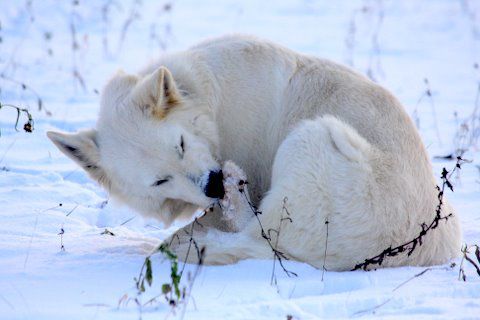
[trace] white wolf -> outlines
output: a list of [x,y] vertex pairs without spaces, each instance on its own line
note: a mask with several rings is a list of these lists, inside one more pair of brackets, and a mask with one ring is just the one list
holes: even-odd
[[[409,241],[419,234],[422,224],[433,220],[438,199],[435,181],[424,145],[400,103],[385,89],[347,68],[330,61],[300,54],[273,43],[247,36],[226,36],[204,42],[185,51],[165,56],[136,75],[116,74],[103,89],[100,112],[96,129],[72,134],[49,132],[48,136],[60,150],[73,159],[114,196],[146,215],[155,216],[167,225],[177,218],[192,216],[195,211],[215,203],[222,203],[224,210],[216,209],[200,219],[200,224],[186,226],[169,240],[181,259],[195,260],[195,255],[186,256],[191,227],[198,245],[206,247],[205,264],[225,264],[248,258],[271,259],[273,252],[261,234],[260,227],[241,192],[231,186],[248,177],[250,199],[262,213],[259,217],[265,230],[278,229],[284,214],[284,197],[292,222],[283,220],[280,233],[271,232],[272,240],[287,257],[321,267],[325,258],[328,270],[346,270],[389,247]],[[405,254],[385,259],[383,266],[440,264],[458,255],[461,237],[458,216],[454,216],[427,234],[422,245],[409,256]],[[453,213],[452,209],[445,200],[442,215]],[[329,236],[326,240],[327,219]]]

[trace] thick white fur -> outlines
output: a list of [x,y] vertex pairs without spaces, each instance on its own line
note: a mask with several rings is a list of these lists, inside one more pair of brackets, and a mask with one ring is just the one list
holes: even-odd
[[[411,121],[398,101],[386,90],[351,70],[329,61],[299,54],[272,43],[247,36],[227,36],[202,43],[186,51],[166,56],[136,75],[117,74],[104,89],[101,110],[96,130],[72,135],[48,133],[60,149],[81,165],[113,194],[143,213],[155,216],[167,224],[182,215],[191,215],[196,208],[208,205],[212,200],[203,195],[201,177],[210,170],[219,169],[222,161],[231,160],[222,167],[234,177],[246,175],[250,197],[263,213],[260,217],[266,230],[278,228],[283,212],[282,207],[285,196],[292,223],[283,222],[278,243],[279,249],[293,259],[321,267],[323,263],[327,219],[329,228],[326,268],[330,270],[345,270],[388,247],[408,241],[419,233],[421,224],[433,220],[437,198],[434,179],[426,151]],[[221,212],[208,213],[202,220],[202,226],[187,226],[170,239],[180,258],[184,260],[190,237],[187,233],[194,227],[197,244],[206,246],[206,264],[224,264],[247,258],[272,258],[273,254],[260,233],[259,225],[241,194],[227,190],[227,199],[235,208],[234,218],[230,209],[225,217]],[[461,237],[458,216],[454,216],[426,235],[424,244],[409,257],[403,255],[387,259],[382,266],[441,264],[459,253]],[[165,176],[172,177],[167,184],[152,188],[152,182]],[[180,155],[178,151],[181,135],[185,140],[186,152]],[[445,200],[444,215],[454,211]]]

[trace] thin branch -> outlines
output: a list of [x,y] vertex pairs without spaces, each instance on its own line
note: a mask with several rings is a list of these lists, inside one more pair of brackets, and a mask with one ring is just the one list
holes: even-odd
[[35,98],[37,103],[38,111],[40,111],[44,110],[44,111],[47,116],[51,116],[53,114],[45,108],[43,104],[43,101],[38,92],[29,85],[25,83],[12,78],[7,76],[3,73],[0,73],[0,78],[4,80],[5,81],[13,83],[21,87],[22,90],[27,91],[28,91],[33,94]]
[[78,0],[73,0],[72,3],[72,9],[71,9],[69,25],[71,39],[72,61],[72,74],[74,82],[74,86],[78,82],[84,91],[86,91],[86,84],[83,77],[80,72],[78,67],[77,60],[77,53],[79,49],[79,44],[77,38],[77,30],[76,21],[81,18],[77,12],[76,8],[79,4]]
[[[274,259],[277,259],[280,265],[287,276],[290,277],[294,276],[297,277],[298,275],[294,272],[287,269],[286,268],[283,263],[283,260],[289,260],[289,258],[282,252],[276,249],[273,245],[270,238],[265,231],[265,230],[258,215],[263,213],[257,209],[250,201],[245,193],[243,188],[239,188],[239,190],[243,195],[249,206],[252,212],[256,218],[261,230],[261,235],[266,241],[274,254]],[[248,182],[243,182],[246,183]]]
[[8,153],[17,141],[17,138],[15,138],[9,145],[6,149],[1,158],[0,159],[0,163],[2,163],[7,155]]
[[359,311],[354,313],[353,316],[359,315],[367,313],[374,313],[375,311],[383,306],[392,300],[394,298],[388,298],[388,299],[381,303],[371,308],[362,310]]
[[466,281],[466,276],[465,272],[463,268],[464,261],[468,261],[475,269],[478,275],[479,277],[480,275],[480,267],[473,259],[469,257],[469,250],[473,248],[475,248],[475,252],[474,253],[477,260],[480,265],[480,247],[477,245],[468,246],[466,243],[462,248],[461,251],[463,255],[462,258],[459,269],[459,273],[458,280],[461,280]]
[[134,216],[130,218],[121,223],[119,226],[122,226],[128,223],[136,218],[136,216]]
[[325,246],[324,257],[322,269],[322,275],[321,279],[322,283],[324,279],[324,273],[326,270],[325,266],[326,264],[327,250],[328,246],[329,228],[329,224],[328,217],[325,222],[326,227],[326,231]]
[[416,274],[412,277],[406,280],[400,284],[392,290],[394,292],[409,282],[415,279],[432,270],[437,269],[435,268],[427,268],[421,272]]
[[[434,102],[432,90],[431,90],[428,78],[424,78],[424,83],[426,87],[424,91],[418,100],[416,104],[414,113],[416,114],[417,112],[418,107],[423,100],[424,98],[428,98],[431,107],[437,138],[439,142],[439,145],[442,145],[439,126],[438,125],[438,119],[436,113],[435,103]],[[418,123],[417,126],[418,128]]]
[[[194,239],[193,237],[195,224],[197,224],[202,227],[204,226],[198,222],[197,218],[196,217],[192,223],[190,233],[187,234],[190,236],[189,243],[185,259],[181,270],[180,275],[184,275],[183,274],[186,264],[186,262],[189,256],[192,245],[193,244],[196,250],[199,261],[203,260],[201,254],[200,255],[200,250],[197,243]],[[209,208],[208,208],[203,211],[209,210]]]
[[63,206],[62,202],[61,204],[60,202],[58,205],[41,211],[37,213],[35,220],[34,227],[33,231],[31,235],[27,251],[27,254],[24,263],[24,269],[26,269],[26,266],[29,258],[32,242],[33,244],[33,239],[35,235],[38,223],[38,218],[40,214]]
[[[283,221],[288,221],[292,224],[292,220],[290,217],[290,213],[287,208],[287,204],[288,198],[284,197],[283,201],[282,210],[282,214],[280,219],[278,228],[277,230],[273,229],[269,229],[268,232],[268,236],[271,240],[271,232],[275,232],[276,236],[275,243],[275,247],[274,245],[275,250],[278,250],[278,244],[280,236],[282,224],[283,224]],[[276,286],[277,284],[277,280],[275,270],[276,264],[276,260],[274,255],[272,270],[271,279],[271,285],[275,284]],[[244,193],[244,189],[242,188],[243,192],[241,193]],[[284,217],[284,212],[286,215],[286,217]]]
[[[392,294],[403,286],[407,284],[411,281],[415,279],[420,277],[426,273],[432,270],[437,270],[446,269],[448,270],[450,268],[439,268],[429,267],[431,268],[427,268],[401,283],[392,290]],[[358,315],[366,313],[375,313],[375,311],[387,304],[389,302],[393,300],[393,295],[392,297],[387,299],[383,302],[371,308],[362,310],[355,313],[352,315]]]
[[30,31],[35,21],[35,18],[33,13],[32,6],[33,0],[27,0],[25,3],[25,10],[29,17],[29,23],[27,27],[23,33],[19,41],[14,46],[12,51],[1,72],[1,74],[5,74],[9,67],[12,66],[12,71],[15,71],[16,65],[15,58],[18,57],[18,49],[22,48],[23,44],[27,38],[30,34]]
[[127,35],[127,33],[129,29],[135,20],[137,20],[140,18],[140,14],[138,9],[141,5],[141,1],[137,0],[133,0],[127,19],[124,22],[121,29],[117,52],[120,52],[122,48]]
[[[0,101],[0,111],[3,107],[7,107],[15,109],[17,112],[17,114],[14,128],[18,133],[18,125],[21,114],[24,113],[27,118],[27,122],[24,124],[23,128],[25,132],[29,132],[30,133],[33,131],[34,127],[34,121],[32,116],[28,109],[19,107],[11,104],[2,104]],[[0,131],[0,137],[1,135],[1,129]]]

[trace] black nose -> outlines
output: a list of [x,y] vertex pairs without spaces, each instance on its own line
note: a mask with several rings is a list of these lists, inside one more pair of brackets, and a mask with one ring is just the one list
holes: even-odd
[[210,171],[208,180],[207,184],[205,188],[205,193],[206,197],[223,199],[225,192],[223,184],[223,174],[221,170],[217,171]]

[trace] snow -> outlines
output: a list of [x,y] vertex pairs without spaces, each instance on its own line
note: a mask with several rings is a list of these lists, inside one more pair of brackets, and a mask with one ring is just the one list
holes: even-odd
[[[420,133],[431,157],[449,154],[456,149],[454,138],[459,123],[473,112],[476,91],[480,81],[480,71],[473,66],[480,58],[480,4],[475,1],[325,1],[294,0],[276,1],[174,1],[169,11],[165,1],[80,1],[76,7],[69,1],[46,0],[27,2],[1,1],[0,6],[0,73],[33,87],[52,116],[37,110],[35,95],[8,80],[0,78],[0,102],[30,107],[35,120],[34,133],[16,132],[13,126],[17,112],[4,107],[0,112],[0,319],[130,319],[179,318],[183,314],[183,305],[173,312],[163,301],[144,307],[141,313],[134,302],[118,304],[122,295],[137,296],[134,281],[146,256],[172,230],[163,230],[158,222],[144,220],[128,209],[107,200],[107,195],[72,162],[60,153],[45,137],[46,130],[73,131],[94,126],[98,108],[98,94],[108,77],[119,68],[134,72],[166,50],[172,51],[186,48],[204,38],[232,32],[250,33],[276,41],[298,51],[328,58],[343,63],[351,62],[358,71],[366,73],[371,60],[373,76],[399,98],[412,116],[416,113]],[[362,272],[325,272],[322,282],[322,272],[304,264],[288,262],[287,267],[299,275],[291,279],[277,269],[278,286],[269,284],[273,261],[243,261],[235,265],[202,268],[193,286],[184,317],[188,319],[286,319],[289,314],[295,319],[339,318],[426,319],[475,319],[480,317],[480,278],[469,264],[465,264],[466,282],[458,280],[460,257],[453,268],[448,264],[433,267],[420,276],[412,278],[427,268],[408,267]],[[480,244],[480,165],[478,148],[472,148],[463,158],[474,160],[454,178],[455,192],[446,194],[461,217],[465,243]],[[153,256],[154,282],[141,298],[143,303],[160,292],[162,283],[168,282],[169,262]],[[439,175],[443,167],[453,168],[453,161],[433,159],[434,172]],[[129,24],[122,44],[121,33],[132,9],[139,13]],[[428,95],[417,103],[426,90],[425,77],[432,89],[433,109]],[[72,22],[74,26],[78,50],[72,51]],[[106,22],[102,17],[102,6],[111,3]],[[71,75],[75,68],[80,75],[85,87]],[[377,33],[379,52],[372,40]],[[348,50],[347,39],[354,43],[353,50]],[[101,234],[106,228],[116,235]],[[61,228],[65,251],[61,250]],[[194,271],[196,266],[187,266],[187,271]],[[435,119],[440,130],[437,138]],[[350,33],[353,20],[355,32]]]

